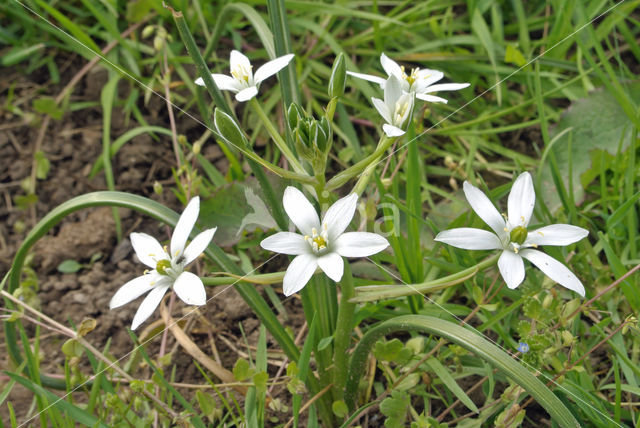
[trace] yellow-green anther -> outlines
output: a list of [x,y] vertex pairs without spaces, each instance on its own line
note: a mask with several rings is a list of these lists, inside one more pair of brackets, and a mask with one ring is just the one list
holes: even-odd
[[157,262],[156,269],[157,272],[163,275],[167,275],[167,269],[171,268],[171,261],[166,259],[164,259]]
[[514,228],[513,228],[510,233],[510,240],[511,242],[516,243],[520,245],[526,240],[527,236],[528,233],[526,228],[522,226],[518,226]]

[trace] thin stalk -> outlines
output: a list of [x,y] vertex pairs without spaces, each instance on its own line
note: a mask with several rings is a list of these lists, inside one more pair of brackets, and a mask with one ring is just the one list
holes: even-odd
[[223,277],[203,277],[201,278],[205,286],[226,285],[234,284],[239,280],[250,283],[266,285],[267,284],[282,283],[285,273],[286,272],[279,272],[264,274],[242,276],[226,272],[212,272],[213,275],[226,275]]
[[171,11],[179,33],[187,49],[189,55],[193,60],[199,75],[203,80],[206,88],[213,99],[216,105],[228,114],[232,116],[232,112],[220,90],[211,76],[211,73],[204,60],[183,16],[182,12],[174,10],[166,4],[163,6]]
[[334,190],[342,186],[349,180],[359,174],[370,165],[375,164],[391,145],[396,140],[393,138],[382,136],[375,150],[372,154],[336,175],[328,181],[325,187],[325,190],[330,191]]
[[344,260],[344,272],[342,280],[340,283],[342,294],[340,300],[336,325],[334,336],[334,356],[333,379],[333,387],[332,392],[334,401],[343,400],[349,360],[347,352],[351,339],[353,318],[356,304],[349,302],[354,294],[354,287],[352,274],[348,262]]
[[496,264],[499,258],[501,253],[497,253],[473,266],[456,273],[434,280],[416,284],[411,284],[401,287],[396,284],[365,286],[356,288],[355,295],[351,300],[352,303],[359,303],[400,297],[419,294],[423,294],[443,289],[463,282],[471,278],[478,272]]

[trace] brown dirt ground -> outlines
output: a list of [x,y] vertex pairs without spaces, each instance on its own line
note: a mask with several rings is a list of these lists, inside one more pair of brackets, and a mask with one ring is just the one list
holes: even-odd
[[[66,65],[61,86],[47,83],[44,72],[25,76],[20,69],[3,69],[0,81],[0,273],[7,273],[17,249],[32,226],[53,208],[72,197],[107,188],[103,174],[89,180],[88,175],[93,163],[101,155],[102,117],[99,106],[67,114],[60,120],[51,120],[41,148],[52,164],[47,179],[37,181],[37,202],[32,210],[18,208],[14,197],[25,194],[20,183],[31,174],[34,146],[43,116],[33,112],[28,121],[5,108],[10,86],[15,90],[13,104],[25,112],[32,112],[32,100],[44,94],[55,97],[62,87],[85,63],[77,58]],[[108,309],[109,299],[121,285],[142,273],[144,266],[134,260],[132,247],[127,239],[117,242],[111,208],[100,208],[78,212],[66,218],[35,246],[31,266],[38,275],[40,311],[65,325],[78,324],[86,317],[95,318],[98,327],[85,338],[100,350],[110,339],[110,353],[119,358],[130,352],[133,344],[126,330],[130,325],[139,301],[115,310]],[[153,183],[157,180],[168,188],[174,184],[171,170],[174,160],[170,137],[159,136],[156,142],[148,135],[141,135],[125,145],[113,160],[116,189],[150,197],[178,211],[183,209],[168,189],[160,196],[153,192]],[[207,354],[212,354],[210,338],[213,333],[226,339],[214,341],[220,360],[229,370],[246,349],[240,330],[240,323],[251,345],[257,342],[259,322],[238,294],[231,288],[219,294],[220,290],[208,290],[208,295],[218,294],[206,307],[200,308],[201,319],[189,333]],[[66,338],[43,331],[41,347],[43,372],[60,375],[64,373],[64,355],[60,348]],[[121,209],[123,237],[134,231],[145,232],[160,238],[169,236],[170,230],[152,219],[146,218],[133,211]],[[96,67],[73,90],[72,101],[96,101],[107,78],[106,70]],[[175,382],[205,384],[189,355],[178,350],[172,360],[176,367]],[[169,126],[165,102],[152,97],[148,104],[139,107],[151,125]],[[25,419],[32,404],[32,393],[16,385],[9,397],[20,421]],[[101,258],[91,266],[73,274],[61,274],[55,268],[66,258],[87,264],[94,253],[101,253]],[[205,146],[202,153],[224,173],[227,164],[218,148]],[[115,110],[111,133],[114,139],[130,128],[122,112]],[[177,116],[177,132],[186,134],[202,128],[190,118]],[[3,358],[0,362],[5,369],[12,369],[3,336],[0,340]],[[288,323],[296,332],[302,324],[301,310]],[[158,337],[147,346],[150,355],[156,355],[160,343]],[[138,335],[160,315],[155,314],[137,331]],[[2,421],[8,423],[8,411],[3,403]],[[295,313],[298,302],[291,299],[287,304]],[[0,391],[9,378],[0,374]],[[178,303],[173,316],[182,313],[183,306]],[[148,371],[140,370],[136,376],[149,377]],[[34,332],[34,326],[24,322],[28,332]],[[174,342],[170,336],[168,349],[172,349]],[[84,373],[90,373],[84,361]]]

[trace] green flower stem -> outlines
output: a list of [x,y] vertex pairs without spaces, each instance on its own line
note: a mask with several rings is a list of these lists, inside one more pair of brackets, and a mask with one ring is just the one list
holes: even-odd
[[339,305],[336,326],[334,334],[333,383],[332,392],[334,401],[342,400],[344,397],[344,391],[346,382],[348,365],[348,356],[347,352],[350,344],[352,329],[353,318],[356,305],[350,301],[354,294],[354,287],[352,275],[348,261],[344,259],[344,272],[343,277],[340,283],[342,293]]
[[285,273],[286,272],[279,272],[264,274],[242,276],[226,272],[219,273],[211,273],[214,274],[224,275],[225,276],[211,277],[201,277],[204,285],[206,286],[227,285],[234,284],[240,280],[248,283],[265,285],[269,284],[282,283]]
[[170,6],[164,6],[171,11],[179,33],[187,49],[189,55],[193,60],[199,75],[203,80],[206,88],[213,99],[216,105],[228,114],[233,115],[232,111],[226,101],[220,90],[211,76],[211,73],[206,64],[195,42],[182,13],[182,12],[173,10]]
[[351,358],[346,385],[345,400],[348,407],[352,411],[356,408],[358,385],[360,380],[367,365],[368,356],[376,341],[388,334],[396,332],[418,331],[442,337],[462,347],[491,364],[519,385],[539,403],[551,416],[556,423],[562,427],[580,427],[574,416],[557,396],[548,388],[533,374],[507,353],[477,333],[451,322],[434,317],[418,315],[408,315],[394,318],[376,325],[370,329],[366,333],[358,343]]
[[330,191],[337,189],[343,185],[352,178],[358,175],[370,165],[375,164],[391,145],[395,140],[395,138],[390,138],[383,136],[380,140],[375,151],[364,159],[360,161],[336,175],[326,183],[325,190]]
[[298,173],[286,170],[275,165],[263,159],[251,150],[247,149],[242,149],[242,153],[250,159],[256,162],[280,177],[290,179],[296,181],[300,183],[313,185],[317,184],[317,180],[313,177],[309,176],[306,172]]
[[499,258],[501,253],[497,253],[474,266],[453,274],[431,281],[415,284],[402,285],[394,284],[385,285],[363,286],[356,288],[355,295],[350,301],[353,303],[360,303],[386,299],[402,297],[412,295],[423,294],[447,288],[465,281],[471,278],[478,272],[496,264]]
[[281,152],[286,158],[297,173],[302,174],[306,174],[305,170],[275,127],[262,108],[262,107],[255,97],[250,100],[250,105],[258,115],[272,138]]

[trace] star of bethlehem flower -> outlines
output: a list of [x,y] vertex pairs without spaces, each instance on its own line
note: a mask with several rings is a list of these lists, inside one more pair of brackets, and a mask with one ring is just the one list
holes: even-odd
[[139,307],[134,317],[131,328],[134,330],[150,316],[159,304],[168,289],[172,286],[179,299],[190,305],[204,305],[206,301],[206,294],[203,283],[199,277],[192,273],[185,271],[185,267],[202,254],[213,238],[216,228],[206,230],[197,235],[185,249],[185,244],[196,222],[199,211],[199,197],[194,197],[188,204],[178,221],[170,242],[170,252],[151,236],[144,233],[131,233],[130,239],[135,252],[140,261],[152,269],[124,284],[110,300],[110,309],[117,308],[130,302],[142,295],[149,292]]
[[284,192],[283,205],[286,213],[302,234],[287,232],[279,232],[263,240],[260,245],[265,249],[276,252],[295,256],[286,271],[283,281],[283,293],[288,296],[301,290],[319,267],[328,277],[337,282],[342,279],[344,267],[342,257],[366,257],[384,250],[389,244],[385,237],[372,233],[364,232],[344,232],[354,216],[358,198],[355,193],[337,200],[327,211],[321,223],[313,206],[299,190],[293,187],[287,187]]
[[533,249],[540,245],[563,246],[577,242],[588,235],[588,231],[582,228],[566,224],[554,224],[531,231],[527,230],[535,203],[535,192],[530,174],[526,172],[520,175],[513,185],[508,198],[508,214],[504,219],[488,198],[482,191],[465,181],[463,187],[465,195],[472,208],[478,215],[495,233],[475,228],[459,228],[441,231],[434,240],[460,248],[475,250],[487,250],[498,249],[502,250],[498,265],[501,275],[509,288],[514,289],[523,282],[525,275],[523,258],[527,259],[554,281],[584,297],[585,291],[581,282],[566,266],[543,252]]
[[[448,91],[459,90],[468,87],[470,83],[450,83],[433,85],[434,83],[440,81],[444,76],[443,72],[435,70],[414,68],[408,75],[403,65],[401,66],[382,53],[380,59],[383,68],[389,77],[394,76],[401,82],[403,91],[410,93],[415,93],[416,98],[429,102],[438,102],[447,103],[446,99],[431,94],[438,91]],[[349,75],[379,84],[384,89],[388,80],[377,76],[347,71]]]
[[372,102],[374,106],[386,122],[383,126],[383,130],[388,137],[395,137],[402,136],[405,132],[402,128],[410,117],[412,113],[414,100],[414,94],[405,92],[402,90],[400,81],[395,76],[391,76],[387,81],[384,88],[384,101],[377,98],[372,97]]
[[[277,58],[266,63],[257,69],[254,75],[252,70],[252,66],[248,58],[243,54],[237,50],[233,50],[230,55],[230,64],[231,76],[220,74],[211,74],[211,76],[220,90],[228,90],[236,93],[235,97],[237,101],[244,102],[249,100],[256,96],[261,82],[280,71],[283,68],[288,65],[293,58],[295,54],[288,54]],[[202,78],[198,78],[195,82],[197,85],[204,86],[204,82]]]

